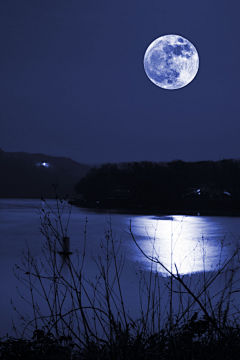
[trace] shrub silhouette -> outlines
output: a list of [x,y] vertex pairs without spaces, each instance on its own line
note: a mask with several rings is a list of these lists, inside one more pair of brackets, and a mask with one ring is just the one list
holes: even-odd
[[[42,250],[44,260],[36,261],[29,250],[23,254],[22,266],[16,265],[15,273],[19,281],[29,288],[30,299],[25,299],[33,309],[33,319],[21,315],[14,307],[24,324],[22,334],[15,328],[18,339],[11,338],[0,342],[1,356],[6,359],[15,359],[19,354],[26,359],[42,357],[46,358],[73,359],[174,359],[191,359],[210,358],[227,359],[227,355],[237,360],[239,352],[239,326],[236,317],[230,321],[231,296],[235,273],[233,270],[231,279],[225,284],[215,307],[213,303],[214,295],[211,299],[208,290],[211,284],[222,274],[231,268],[240,249],[238,245],[233,255],[207,278],[201,288],[197,288],[196,284],[187,283],[179,273],[175,264],[175,273],[163,265],[158,257],[145,254],[135,238],[130,224],[128,232],[139,250],[152,264],[156,263],[169,273],[168,279],[173,280],[179,286],[169,286],[166,281],[166,288],[161,290],[158,274],[151,270],[148,275],[141,271],[138,275],[139,287],[139,299],[141,307],[141,316],[136,319],[132,318],[125,307],[121,284],[121,275],[125,260],[120,253],[121,243],[115,238],[110,221],[104,239],[101,243],[102,255],[93,259],[100,273],[94,280],[86,278],[83,271],[85,262],[87,233],[87,219],[85,228],[82,255],[76,252],[77,265],[68,254],[59,262],[59,251],[63,246],[63,240],[67,235],[71,209],[65,225],[62,219],[63,210],[68,206],[66,199],[56,199],[57,210],[52,210],[44,199],[46,209],[40,209],[41,230],[46,240]],[[161,304],[162,294],[167,288],[170,300],[173,293],[179,297],[179,303],[183,303],[183,297],[187,295],[189,299],[182,310],[175,314],[171,300],[166,319],[162,322]],[[38,293],[48,306],[48,313],[43,313],[36,297]],[[63,266],[67,266],[70,276],[70,280],[63,276]],[[70,298],[71,308],[66,310],[66,300]],[[147,306],[142,305],[145,298]],[[30,340],[24,339],[28,335]]]

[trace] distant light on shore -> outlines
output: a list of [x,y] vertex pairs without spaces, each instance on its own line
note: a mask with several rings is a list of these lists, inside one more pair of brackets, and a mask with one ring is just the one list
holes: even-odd
[[35,165],[43,167],[48,168],[50,165],[50,163],[44,162],[40,162]]

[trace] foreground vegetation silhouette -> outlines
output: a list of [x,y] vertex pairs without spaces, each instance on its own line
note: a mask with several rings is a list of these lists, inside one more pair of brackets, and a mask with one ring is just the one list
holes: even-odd
[[[18,280],[29,289],[29,297],[23,296],[19,288],[19,293],[33,311],[33,318],[20,314],[13,302],[13,306],[22,322],[23,328],[21,332],[13,325],[16,337],[6,337],[0,340],[0,351],[1,359],[95,359],[129,360],[180,359],[238,359],[240,348],[240,329],[238,319],[240,311],[232,302],[232,294],[238,291],[237,284],[239,279],[235,279],[237,271],[236,262],[240,249],[238,245],[230,258],[209,274],[203,274],[204,283],[195,284],[180,275],[176,266],[174,271],[166,268],[154,252],[152,256],[145,254],[135,238],[130,224],[128,231],[138,249],[152,264],[156,263],[168,273],[164,290],[160,285],[160,276],[151,268],[150,274],[138,272],[140,313],[138,319],[133,319],[126,308],[121,283],[121,276],[124,265],[124,257],[120,254],[121,242],[115,238],[110,221],[104,238],[101,242],[102,255],[92,259],[99,271],[95,279],[88,279],[84,273],[84,268],[86,259],[87,219],[82,247],[71,256],[66,246],[66,241],[71,212],[70,206],[67,221],[63,222],[63,214],[68,205],[67,200],[56,197],[56,210],[49,207],[44,199],[45,207],[40,210],[41,231],[47,241],[42,249],[43,258],[38,261],[33,257],[29,248],[23,254],[21,267],[16,264],[15,273]],[[231,272],[231,277],[226,276],[226,280],[218,294],[210,295],[210,286],[222,275]],[[166,313],[161,312],[162,295],[166,290],[169,294],[168,308]],[[174,309],[172,300],[173,296],[178,296],[178,310]],[[138,294],[133,294],[135,300]],[[61,250],[62,256],[58,255]]]

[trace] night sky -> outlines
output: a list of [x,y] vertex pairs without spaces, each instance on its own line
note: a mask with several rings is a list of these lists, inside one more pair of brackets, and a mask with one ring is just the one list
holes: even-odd
[[[8,0],[0,3],[0,146],[4,151],[15,152],[43,153],[49,155],[69,157],[81,163],[93,164],[111,162],[148,161],[170,161],[178,159],[185,161],[214,160],[240,158],[240,24],[240,0],[75,0],[55,0]],[[143,65],[144,52],[153,40],[165,34],[176,34],[187,38],[198,50],[200,63],[199,70],[194,80],[187,86],[177,90],[164,90],[153,84],[146,76]]]

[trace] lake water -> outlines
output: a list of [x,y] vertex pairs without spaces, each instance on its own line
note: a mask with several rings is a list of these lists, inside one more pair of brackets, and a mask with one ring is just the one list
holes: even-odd
[[[156,257],[163,263],[166,268],[171,269],[176,274],[175,263],[180,274],[190,278],[201,275],[204,271],[210,275],[222,266],[232,254],[239,242],[240,228],[240,217],[180,216],[149,216],[112,213],[105,211],[100,212],[76,207],[72,207],[68,230],[70,242],[71,259],[76,259],[76,249],[80,255],[83,253],[84,233],[87,217],[85,275],[90,278],[96,277],[97,269],[92,257],[96,258],[103,253],[100,244],[105,239],[105,234],[109,229],[110,223],[116,240],[121,241],[120,253],[125,257],[125,264],[121,279],[126,303],[130,312],[135,316],[139,310],[139,281],[135,274],[144,271],[148,274],[151,268],[158,273],[162,280],[167,281],[167,272],[159,265],[151,263],[138,248],[129,233],[129,228],[131,220],[131,229],[135,239],[145,254]],[[0,199],[0,279],[1,283],[0,294],[0,316],[1,322],[0,337],[8,334],[13,335],[11,319],[12,317],[17,328],[21,322],[17,317],[10,303],[11,298],[21,313],[31,313],[31,307],[18,295],[16,285],[24,296],[27,290],[16,278],[13,273],[13,269],[16,263],[20,267],[22,251],[26,249],[26,241],[35,259],[39,260],[42,256],[42,247],[45,242],[45,238],[40,231],[40,220],[39,209],[43,207],[47,211],[48,207],[39,200],[19,199]],[[47,204],[56,211],[56,200],[48,200]],[[66,225],[68,217],[68,212],[66,208],[62,216],[63,223]],[[216,284],[215,291],[225,279],[221,278]],[[234,266],[238,267],[238,256],[235,261]],[[239,288],[236,282],[235,289]]]

